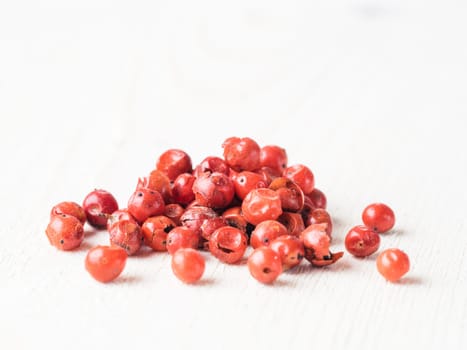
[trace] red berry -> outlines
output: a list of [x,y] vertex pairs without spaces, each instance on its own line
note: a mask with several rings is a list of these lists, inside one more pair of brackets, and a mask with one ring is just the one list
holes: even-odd
[[90,225],[96,228],[101,229],[106,227],[107,221],[108,216],[118,209],[118,204],[116,200],[112,194],[105,190],[100,189],[96,189],[88,194],[85,198],[82,206],[86,214],[87,220]]
[[242,203],[242,211],[243,215],[248,222],[254,225],[256,225],[265,220],[276,220],[282,213],[282,208],[280,196],[273,190],[264,188],[259,188],[251,191],[245,198]]
[[193,190],[196,200],[200,205],[215,208],[225,208],[231,203],[235,193],[233,181],[226,175],[221,173],[216,172],[212,173],[206,173],[195,180],[193,184]]
[[201,279],[205,269],[205,260],[201,253],[194,249],[190,248],[181,248],[176,251],[172,256],[171,264],[172,270],[175,276],[180,280],[185,283],[191,284],[196,282]]
[[192,164],[190,156],[182,150],[176,149],[169,149],[160,155],[156,162],[156,169],[166,174],[171,181],[175,180],[177,176],[183,173],[192,173]]
[[138,183],[136,189],[145,188],[155,191],[159,192],[162,196],[165,203],[172,203],[172,193],[171,184],[170,180],[167,175],[160,171],[156,169],[150,172],[149,177],[138,180]]
[[172,256],[179,248],[190,248],[197,249],[199,244],[200,236],[199,234],[188,228],[183,226],[179,226],[172,229],[168,234],[166,244],[167,250]]
[[55,215],[65,214],[76,217],[80,222],[84,225],[86,221],[86,214],[84,210],[80,205],[75,202],[67,201],[63,202],[61,202],[54,206],[51,211],[50,215],[51,217]]
[[180,226],[182,224],[181,221],[181,217],[183,214],[185,210],[181,205],[174,203],[173,204],[169,204],[165,205],[164,215],[173,220],[176,225],[176,226]]
[[345,246],[348,252],[357,257],[364,257],[368,256],[372,254],[378,250],[380,245],[380,237],[377,233],[363,225],[359,225],[354,227],[350,229],[345,238]]
[[219,259],[221,261],[230,264],[238,262],[243,256],[247,247],[247,236],[239,229],[229,226],[225,226],[217,229],[211,236],[209,243],[209,249],[212,255]]
[[109,234],[110,243],[121,247],[126,251],[128,255],[134,255],[140,248],[142,244],[143,238],[140,226],[133,220],[120,220],[113,225],[110,229]]
[[256,249],[255,249],[249,257],[247,264],[251,275],[258,281],[262,283],[268,284],[273,283],[282,272],[282,263],[280,255],[269,247],[261,247]]
[[223,217],[226,224],[233,227],[240,229],[241,231],[245,233],[249,236],[254,227],[246,221],[246,220],[242,214],[241,209],[241,207],[237,206],[235,206],[225,210],[222,214],[222,218]]
[[172,189],[172,196],[174,202],[182,205],[187,205],[195,199],[195,195],[193,191],[193,185],[196,179],[194,175],[187,173],[183,173],[178,176],[174,181]]
[[193,176],[198,177],[206,173],[219,172],[229,176],[230,169],[226,162],[222,158],[213,156],[209,156],[204,159],[200,164],[196,166],[195,170],[193,172]]
[[84,230],[80,220],[73,216],[65,214],[58,215],[53,215],[50,220],[45,232],[51,245],[52,245],[61,250],[71,250],[79,247],[84,237]]
[[90,249],[87,254],[85,260],[85,268],[91,275],[96,280],[104,283],[109,282],[115,279],[120,275],[124,268],[126,263],[127,255],[126,251],[120,247],[116,246],[97,246]]
[[288,234],[287,228],[279,222],[275,220],[265,220],[258,224],[252,232],[250,239],[250,244],[253,248],[257,248],[261,246],[269,246],[277,237]]
[[167,236],[170,231],[176,226],[172,220],[166,216],[160,215],[162,216],[155,216],[147,218],[141,227],[143,235],[145,244],[152,248],[153,250],[158,251],[167,251],[166,242],[167,244]]
[[107,223],[107,231],[110,231],[113,225],[120,221],[124,220],[128,220],[136,222],[135,220],[128,211],[127,209],[120,209],[113,212],[113,213],[108,216]]
[[306,196],[309,198],[314,209],[318,209],[318,208],[322,209],[326,209],[327,205],[327,198],[325,194],[320,190],[316,188],[315,188]]
[[248,171],[243,171],[236,174],[233,179],[234,186],[237,197],[243,200],[250,191],[256,188],[263,188],[268,187],[262,175],[254,172]]
[[260,151],[260,167],[268,167],[278,171],[281,174],[287,166],[288,159],[287,155],[286,150],[278,146],[274,145],[268,145],[262,147]]
[[306,166],[302,164],[297,164],[284,169],[284,176],[294,181],[302,190],[305,195],[309,194],[313,191],[315,182],[314,181],[314,176],[311,170]]
[[313,224],[309,226],[301,233],[300,237],[303,242],[305,250],[305,257],[313,266],[324,266],[332,264],[338,260],[343,256],[343,252],[333,253],[329,250],[330,244],[330,239],[326,232],[326,228],[327,224],[323,223],[321,224]]
[[133,193],[129,199],[128,204],[128,210],[131,215],[135,218],[138,223],[143,223],[148,217],[153,216],[162,215],[165,211],[165,204],[161,194],[157,191],[146,188],[139,188]]
[[278,237],[270,244],[270,248],[275,251],[280,255],[282,263],[283,269],[286,270],[296,266],[300,264],[304,257],[304,246],[302,241],[298,237],[290,235],[283,235]]
[[297,212],[303,209],[304,203],[305,198],[303,192],[299,186],[293,181],[285,177],[279,177],[270,182],[269,188],[276,191],[276,193],[280,196],[282,208],[284,211],[288,211]]
[[378,233],[384,233],[390,230],[394,227],[395,221],[395,215],[392,209],[388,206],[382,203],[373,203],[365,208],[362,214],[362,218],[364,225]]
[[254,171],[260,167],[260,147],[253,139],[246,137],[242,138],[234,137],[230,137],[224,141],[222,145],[225,162],[236,171],[241,171],[245,170],[250,171]]
[[218,214],[211,208],[204,206],[200,206],[196,205],[190,207],[185,210],[180,219],[182,225],[190,229],[199,235],[201,235],[201,227],[206,219],[210,219],[217,218]]
[[409,258],[407,254],[401,250],[396,248],[392,248],[383,251],[378,255],[376,263],[377,264],[377,268],[381,275],[387,280],[391,282],[396,282],[401,278],[409,271],[410,267],[410,263]]
[[284,212],[284,213],[279,216],[277,220],[285,226],[289,235],[298,236],[302,233],[301,232],[305,229],[305,226],[302,217],[299,213]]
[[326,232],[330,238],[332,238],[332,234],[333,224],[332,219],[329,213],[329,212],[324,209],[315,209],[310,213],[306,219],[305,225],[307,226],[315,224],[319,224],[323,223],[327,224],[326,231]]

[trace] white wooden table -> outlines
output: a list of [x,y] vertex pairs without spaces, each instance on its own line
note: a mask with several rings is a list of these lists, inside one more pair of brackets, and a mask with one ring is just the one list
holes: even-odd
[[[0,2],[0,154],[1,158],[0,303],[0,349],[165,348],[256,349],[393,349],[397,347],[422,349],[467,348],[467,141],[467,5],[465,1],[404,1],[400,0],[310,1],[139,1],[131,2],[91,1],[69,2],[51,1]],[[283,274],[273,286],[263,286],[251,278],[245,265],[227,266],[208,256],[204,281],[194,286],[184,285],[172,276],[168,254],[143,254],[130,258],[123,274],[113,283],[103,285],[92,280],[83,267],[86,251],[95,244],[107,242],[106,232],[88,233],[80,250],[63,254],[49,245],[44,233],[51,206],[66,199],[80,202],[94,187],[112,191],[123,208],[139,178],[153,169],[157,156],[169,147],[187,150],[195,164],[208,155],[222,155],[221,142],[229,136],[250,136],[262,144],[278,144],[287,149],[290,163],[305,163],[315,172],[317,187],[326,192],[335,225],[333,251],[343,250],[343,238],[350,227],[359,223],[362,209],[373,200],[389,203],[398,216],[395,231],[382,237],[381,249],[398,246],[411,256],[412,269],[400,283],[388,284],[376,271],[375,256],[360,260],[347,253],[336,265],[318,270],[305,265]]]

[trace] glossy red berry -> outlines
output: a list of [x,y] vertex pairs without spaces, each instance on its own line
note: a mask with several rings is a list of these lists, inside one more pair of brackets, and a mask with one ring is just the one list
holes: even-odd
[[222,145],[225,162],[236,171],[241,171],[245,170],[250,171],[254,171],[260,167],[260,147],[253,139],[246,137],[242,138],[236,137],[230,137],[224,141]]
[[287,167],[288,159],[287,155],[286,150],[276,145],[269,145],[263,146],[260,150],[260,167],[268,167],[276,170],[281,174]]
[[211,236],[209,243],[209,249],[212,255],[219,259],[221,261],[229,264],[233,264],[239,261],[243,256],[247,247],[247,237],[244,232],[236,228],[229,226],[225,226],[217,229]]
[[121,274],[124,269],[126,264],[127,254],[125,250],[117,246],[97,246],[90,249],[87,254],[85,260],[85,268],[93,278],[100,282],[106,283],[114,280]]
[[294,181],[302,190],[305,195],[311,193],[313,190],[315,185],[314,176],[311,170],[306,166],[302,164],[297,164],[289,167],[284,170],[284,176]]
[[379,233],[384,233],[390,230],[394,227],[395,221],[395,215],[393,211],[390,207],[385,204],[381,203],[373,203],[365,208],[362,214],[362,218],[364,225],[373,230]]
[[357,257],[364,257],[368,256],[372,254],[378,250],[380,245],[380,237],[377,233],[363,225],[359,225],[350,229],[345,238],[345,246],[348,252]]
[[192,230],[183,226],[179,226],[172,229],[168,234],[166,244],[167,250],[172,256],[179,248],[190,248],[197,249],[199,244],[200,239],[200,235]]
[[231,179],[225,174],[216,172],[212,173],[207,173],[195,179],[193,186],[193,190],[196,200],[199,205],[215,208],[225,208],[232,202],[235,192],[234,185]]
[[242,203],[242,213],[246,220],[253,225],[256,225],[265,220],[276,220],[282,213],[282,206],[280,196],[274,190],[263,188],[259,188],[251,191],[244,199]]
[[282,266],[282,261],[280,256],[277,252],[272,249],[268,247],[262,247],[255,249],[249,257],[247,263],[249,271],[253,278],[262,283],[267,284],[273,283],[283,271]]
[[80,205],[75,202],[69,201],[65,201],[57,204],[52,208],[50,215],[51,216],[64,214],[76,217],[80,222],[84,225],[86,221],[86,214],[84,210]]
[[112,225],[109,231],[109,237],[111,245],[116,245],[121,247],[126,251],[128,255],[133,255],[138,252],[142,244],[143,239],[143,235],[140,226],[133,220],[121,220]]
[[270,248],[275,251],[280,255],[282,263],[283,269],[286,270],[296,266],[300,264],[304,257],[304,247],[303,243],[297,236],[287,235],[282,235],[278,237],[270,244]]
[[169,149],[160,155],[156,162],[156,169],[166,174],[171,181],[175,180],[177,176],[183,173],[192,173],[192,164],[190,156],[184,151],[179,149]]
[[109,192],[105,190],[100,189],[96,189],[88,194],[85,198],[82,206],[86,214],[87,220],[90,225],[96,228],[101,229],[106,227],[107,221],[108,216],[118,209],[118,204],[114,196]]
[[242,200],[243,200],[250,191],[256,188],[264,188],[268,186],[263,177],[263,176],[257,173],[249,171],[243,171],[236,174],[233,178],[234,187],[236,196]]
[[201,253],[194,249],[190,248],[181,248],[176,251],[172,256],[171,264],[172,270],[175,276],[180,280],[185,283],[189,284],[194,283],[200,280],[205,270],[205,260]]
[[151,171],[148,177],[143,178],[138,180],[138,183],[136,189],[145,188],[155,191],[159,192],[163,198],[165,203],[172,203],[172,194],[171,183],[169,178],[166,174],[159,170],[155,169],[155,170]]
[[268,187],[269,185],[275,178],[283,176],[282,175],[282,171],[280,171],[280,172],[275,169],[267,167],[262,167],[254,172],[262,176],[265,183],[266,183]]
[[144,239],[144,243],[156,251],[167,251],[166,242],[167,244],[167,235],[176,225],[171,219],[163,215],[150,217],[146,219],[141,228]]
[[80,220],[73,216],[65,214],[58,215],[53,215],[50,220],[45,232],[51,245],[52,245],[61,250],[71,250],[80,246],[84,238],[84,230]]
[[387,280],[391,282],[395,282],[402,278],[410,269],[410,262],[409,258],[407,254],[401,250],[396,248],[392,248],[385,250],[379,254],[376,261],[377,269],[382,276]]
[[124,220],[128,220],[136,222],[136,221],[131,215],[128,211],[127,209],[120,209],[113,212],[113,213],[108,216],[107,223],[107,231],[110,231],[113,225],[120,221]]
[[128,210],[131,215],[135,218],[138,223],[142,224],[148,217],[160,215],[164,214],[165,210],[165,204],[161,194],[157,191],[146,188],[139,188],[133,193],[129,199],[128,204]]
[[327,205],[327,198],[325,194],[320,190],[315,187],[307,196],[309,198],[312,205],[314,209],[326,209]]
[[174,202],[185,206],[192,202],[195,199],[195,195],[193,191],[193,185],[196,179],[194,175],[186,173],[181,174],[174,180],[172,190],[172,197]]
[[263,246],[269,246],[277,237],[288,234],[287,228],[279,222],[275,220],[266,220],[259,223],[252,232],[250,239],[250,244],[253,248],[257,248]]

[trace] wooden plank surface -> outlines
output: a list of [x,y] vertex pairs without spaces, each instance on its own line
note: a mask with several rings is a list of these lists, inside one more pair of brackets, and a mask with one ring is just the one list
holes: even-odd
[[[0,2],[0,155],[2,160],[0,213],[3,220],[0,237],[0,347],[5,349],[60,348],[184,348],[330,349],[463,348],[467,346],[467,240],[466,228],[467,128],[467,3],[460,1],[265,1],[215,1],[133,2],[83,1],[75,5],[48,0],[41,2]],[[144,253],[129,259],[125,271],[116,282],[104,286],[92,280],[83,268],[86,251],[95,244],[108,242],[106,233],[88,230],[82,248],[70,253],[58,252],[48,244],[44,232],[51,206],[63,200],[81,201],[95,187],[112,191],[123,208],[139,179],[153,169],[157,156],[169,147],[187,150],[195,164],[208,155],[222,155],[221,143],[229,136],[250,136],[262,144],[278,144],[287,149],[290,164],[305,163],[314,171],[317,186],[327,194],[334,225],[333,251],[344,250],[343,239],[349,228],[360,223],[361,210],[372,201],[388,202],[396,212],[396,230],[382,237],[381,249],[398,246],[409,254],[413,268],[400,283],[388,284],[376,271],[375,256],[359,260],[347,254],[330,268],[316,269],[305,264],[282,275],[273,286],[263,286],[251,278],[245,265],[226,266],[207,254],[206,273],[200,285],[185,286],[172,276],[168,255]]]

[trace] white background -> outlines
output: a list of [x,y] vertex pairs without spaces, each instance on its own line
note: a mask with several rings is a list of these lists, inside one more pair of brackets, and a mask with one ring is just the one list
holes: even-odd
[[[459,0],[431,1],[404,0],[302,1],[15,1],[0,0],[0,152],[1,165],[0,240],[0,347],[4,349],[162,348],[257,349],[322,349],[465,348],[467,344],[467,264],[466,200],[467,158],[467,2]],[[229,136],[252,136],[260,145],[277,144],[287,149],[290,164],[303,162],[315,172],[316,186],[326,192],[335,226],[332,250],[343,250],[343,238],[350,227],[360,223],[361,210],[373,200],[391,204],[397,216],[396,230],[382,237],[381,249],[398,246],[409,254],[413,268],[400,283],[388,284],[376,271],[375,256],[359,260],[347,254],[335,265],[321,270],[304,265],[282,275],[273,286],[263,286],[250,277],[245,265],[228,266],[207,255],[206,273],[200,285],[186,286],[172,276],[168,254],[141,254],[128,260],[124,273],[113,283],[105,285],[93,281],[83,267],[86,250],[97,243],[107,243],[106,232],[88,232],[81,248],[74,252],[60,252],[49,245],[44,232],[51,206],[63,200],[81,201],[95,187],[112,191],[123,208],[139,178],[153,169],[157,156],[169,147],[187,150],[195,164],[208,155],[222,155],[221,142]]]

